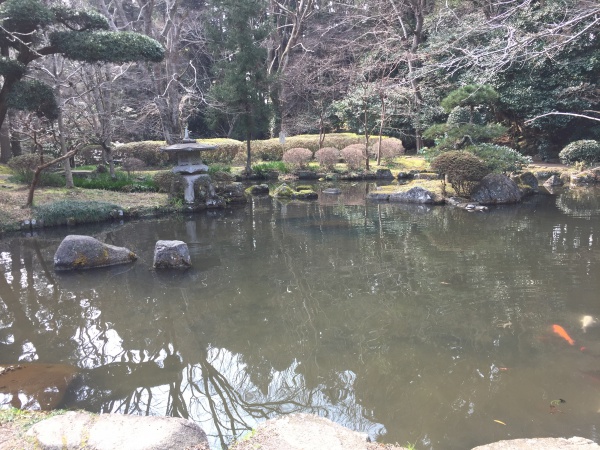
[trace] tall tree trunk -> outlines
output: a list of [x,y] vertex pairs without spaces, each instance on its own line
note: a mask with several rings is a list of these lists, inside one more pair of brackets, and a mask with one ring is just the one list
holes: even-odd
[[10,135],[10,130],[8,116],[6,118],[0,127],[0,163],[7,163],[12,156],[11,142]]
[[[59,134],[59,141],[62,155],[66,155],[68,153],[68,149],[66,143],[64,125],[62,108],[60,108],[58,114],[57,122]],[[64,159],[62,163],[65,175],[65,182],[66,188],[74,188],[73,176],[69,159]]]

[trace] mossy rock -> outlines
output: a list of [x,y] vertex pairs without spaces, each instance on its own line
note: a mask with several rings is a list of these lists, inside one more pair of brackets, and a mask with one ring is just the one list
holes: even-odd
[[259,184],[261,185],[254,185],[249,187],[244,191],[246,195],[254,196],[263,195],[268,195],[269,193],[269,189],[268,185],[264,184]]
[[301,200],[313,200],[318,198],[318,194],[315,192],[311,190],[303,190],[298,192],[294,193],[293,198]]
[[290,187],[288,185],[284,183],[277,187],[273,193],[273,197],[278,198],[293,198],[293,197],[296,192]]

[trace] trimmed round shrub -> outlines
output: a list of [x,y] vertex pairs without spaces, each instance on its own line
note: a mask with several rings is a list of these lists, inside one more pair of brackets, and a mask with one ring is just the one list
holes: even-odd
[[145,162],[137,158],[132,157],[128,157],[123,160],[121,166],[127,173],[129,175],[138,171],[145,167]]
[[481,158],[486,164],[491,172],[504,173],[518,171],[532,162],[532,157],[521,155],[518,151],[506,146],[486,143],[468,147],[465,150]]
[[315,157],[319,164],[323,167],[330,170],[334,168],[340,157],[340,153],[338,149],[333,147],[324,147],[319,150],[315,153]]
[[[404,154],[405,149],[404,148],[401,140],[396,138],[384,138],[381,142],[381,157],[383,160],[391,162],[395,158]],[[378,138],[372,148],[372,153],[376,155],[379,149],[379,140]]]
[[[458,126],[470,123],[470,116],[471,112],[469,107],[465,107],[457,106],[449,113],[446,123],[450,126]],[[473,124],[478,125],[484,125],[485,123],[484,119],[481,113],[474,109],[473,114]]]
[[146,166],[153,167],[165,166],[169,159],[167,152],[161,152],[160,149],[166,145],[164,141],[141,141],[123,144],[116,146],[112,152],[113,159],[119,159],[123,160],[130,157],[136,158],[142,160]]
[[431,166],[432,170],[441,175],[446,176],[448,181],[459,196],[468,197],[477,183],[487,175],[490,171],[485,162],[480,158],[471,153],[464,151],[449,151],[439,155],[432,161]]
[[593,140],[579,140],[570,143],[560,151],[559,156],[562,163],[568,165],[577,162],[594,163],[600,161],[600,142]]
[[101,146],[95,145],[87,145],[78,151],[74,158],[77,165],[97,165],[103,161],[103,151]]
[[23,176],[27,176],[33,173],[38,166],[41,165],[41,159],[39,154],[28,153],[13,157],[7,162],[8,167],[12,170],[17,174]]
[[340,153],[342,157],[345,161],[348,166],[348,169],[357,169],[363,166],[363,161],[365,161],[366,147],[364,144],[352,144],[342,149]]
[[305,167],[312,158],[313,154],[309,149],[305,148],[293,148],[283,153],[283,162],[300,168]]

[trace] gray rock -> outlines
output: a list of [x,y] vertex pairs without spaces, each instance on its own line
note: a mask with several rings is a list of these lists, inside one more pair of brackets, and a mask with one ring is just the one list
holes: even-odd
[[367,197],[369,200],[376,201],[389,201],[390,197],[390,193],[372,192],[370,193],[369,193]]
[[550,187],[563,186],[563,182],[561,178],[555,174],[551,176],[542,184],[546,187]]
[[69,235],[63,239],[54,256],[54,262],[55,270],[63,270],[86,269],[130,263],[136,260],[137,256],[127,248],[115,246],[103,243],[89,236],[77,235]]
[[390,169],[377,169],[376,173],[376,177],[379,179],[393,179],[394,177]]
[[541,438],[525,439],[505,440],[473,448],[472,450],[589,450],[600,449],[600,446],[592,441],[581,437],[573,437],[568,439],[564,438]]
[[522,197],[521,191],[514,181],[504,175],[492,173],[484,177],[474,190],[471,196],[472,200],[479,202],[481,204],[505,204],[516,203],[520,201]]
[[154,260],[153,267],[159,269],[185,269],[191,267],[191,260],[188,247],[185,242],[177,240],[160,240],[156,242],[154,256]]
[[27,432],[28,436],[36,440],[37,448],[52,450],[72,450],[84,448],[90,450],[115,450],[119,449],[138,450],[163,450],[192,448],[209,448],[206,435],[200,427],[191,421],[180,418],[110,414],[93,415],[85,412],[67,412],[66,414],[52,417],[36,424]]
[[245,196],[245,191],[242,182],[235,182],[227,184],[223,185],[216,186],[216,194],[224,199],[227,203],[232,204],[236,204],[245,203],[247,200]]
[[526,172],[511,176],[511,179],[520,187],[522,197],[528,196],[537,193],[539,184],[537,179],[535,175],[531,172]]
[[337,188],[327,188],[322,191],[323,194],[336,195],[337,195],[341,194],[341,190]]
[[415,175],[413,172],[400,171],[397,176],[397,177],[399,180],[412,179],[416,176]]
[[[353,450],[367,450],[369,446],[366,434],[353,431],[333,422],[328,419],[309,414],[293,414],[266,421],[259,425],[254,433],[247,439],[239,441],[234,447],[238,450],[251,450],[259,448],[263,450]],[[400,449],[400,447],[386,446],[391,449]]]
[[390,202],[414,203],[423,204],[439,204],[444,203],[444,199],[440,196],[420,186],[416,186],[405,192],[397,193],[390,194],[389,199]]
[[258,184],[260,185],[255,185],[248,187],[245,191],[246,194],[255,196],[262,195],[268,195],[269,193],[269,188],[267,184]]

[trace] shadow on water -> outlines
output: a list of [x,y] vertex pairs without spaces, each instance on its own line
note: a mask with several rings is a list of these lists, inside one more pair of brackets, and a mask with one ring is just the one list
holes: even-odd
[[[539,195],[518,206],[493,208],[487,213],[471,213],[451,208],[364,202],[368,185],[347,183],[341,195],[314,202],[281,202],[269,198],[253,199],[246,208],[93,229],[93,234],[108,244],[127,246],[140,257],[133,265],[66,274],[53,272],[51,257],[67,230],[43,232],[34,238],[14,237],[0,242],[0,363],[25,366],[10,373],[47,373],[51,366],[65,382],[52,384],[51,399],[15,387],[0,375],[1,403],[52,409],[58,405],[95,411],[178,416],[196,421],[209,434],[213,448],[226,447],[233,439],[269,417],[292,412],[316,413],[384,442],[417,442],[417,448],[462,449],[501,439],[537,436],[582,436],[598,440],[600,327],[582,328],[582,316],[600,317],[599,290],[598,208],[595,194],[567,192],[559,196]],[[193,266],[185,272],[157,272],[151,268],[155,241],[161,239],[178,239],[189,243]],[[560,324],[575,342],[573,346],[553,332],[552,324]],[[558,410],[550,407],[557,398],[567,400]]]

